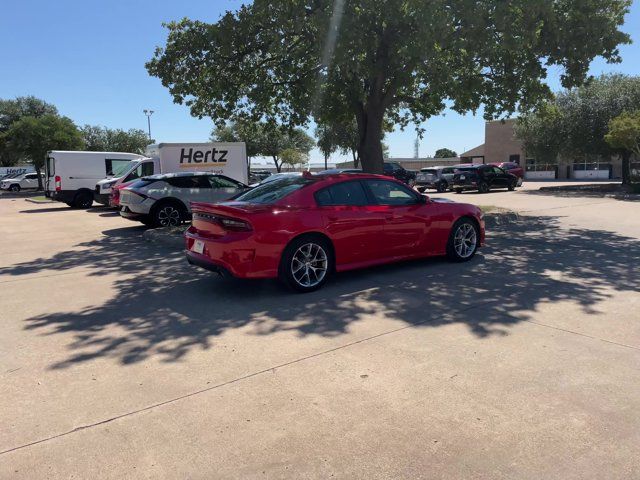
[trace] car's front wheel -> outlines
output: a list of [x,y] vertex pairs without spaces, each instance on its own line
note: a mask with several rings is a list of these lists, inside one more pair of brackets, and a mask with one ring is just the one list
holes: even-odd
[[281,259],[279,276],[282,281],[291,288],[302,293],[314,291],[323,286],[334,267],[333,252],[329,243],[324,237],[312,235],[300,237],[294,240],[286,247]]
[[490,189],[488,183],[484,182],[480,182],[478,186],[479,193],[485,194],[483,193],[488,193]]
[[14,184],[9,187],[9,191],[14,192],[19,192],[21,188],[20,187],[18,184]]
[[462,218],[454,223],[450,233],[447,245],[447,255],[452,261],[461,262],[470,260],[475,254],[479,245],[480,235],[478,227],[474,221],[469,218]]

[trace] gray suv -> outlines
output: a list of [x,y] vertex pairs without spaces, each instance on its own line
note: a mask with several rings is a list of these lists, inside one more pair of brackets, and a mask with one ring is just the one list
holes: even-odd
[[229,199],[250,188],[242,183],[222,175],[199,172],[162,174],[143,177],[128,187],[121,190],[120,197],[120,215],[125,218],[138,221],[151,226],[177,226],[190,217],[191,213],[191,202],[213,203]]
[[432,167],[422,168],[416,177],[416,187],[420,192],[424,192],[427,189],[434,189],[441,193],[446,191],[452,188],[455,167],[451,166],[438,166]]

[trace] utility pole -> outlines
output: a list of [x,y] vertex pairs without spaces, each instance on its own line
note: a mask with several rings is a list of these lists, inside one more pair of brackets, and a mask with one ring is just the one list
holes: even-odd
[[147,117],[148,123],[148,134],[150,142],[152,140],[151,133],[150,123],[150,119],[151,115],[155,112],[152,110],[144,109],[143,112]]
[[419,159],[419,137],[417,136],[414,143],[414,157],[416,160]]

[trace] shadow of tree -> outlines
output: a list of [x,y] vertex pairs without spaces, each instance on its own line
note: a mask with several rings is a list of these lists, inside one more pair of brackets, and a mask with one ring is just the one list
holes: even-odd
[[522,190],[521,192],[529,195],[542,196],[551,196],[567,198],[609,198],[622,201],[640,201],[640,194],[629,191],[620,184],[596,184],[592,185],[567,186],[557,187],[544,187],[540,189],[532,190]]
[[351,325],[374,313],[421,328],[431,328],[453,323],[464,323],[478,337],[507,334],[509,326],[529,318],[540,304],[568,300],[578,303],[586,314],[597,312],[598,304],[610,296],[611,291],[640,291],[640,271],[635,267],[640,259],[640,241],[605,231],[561,228],[556,217],[524,217],[517,221],[496,227],[488,234],[489,245],[471,263],[451,264],[439,258],[393,265],[336,275],[322,290],[304,295],[292,294],[273,281],[226,280],[187,265],[182,254],[146,243],[141,237],[144,226],[106,230],[102,239],[79,244],[69,251],[0,269],[0,275],[18,276],[51,270],[62,271],[80,266],[87,267],[94,276],[116,273],[121,277],[115,283],[116,295],[104,304],[79,311],[51,313],[28,319],[26,328],[49,335],[66,332],[74,333],[69,357],[50,368],[63,368],[99,357],[111,358],[124,364],[136,363],[154,355],[168,362],[179,360],[193,348],[210,348],[213,339],[229,329],[251,326],[256,335],[269,335],[281,331],[292,331],[300,335],[338,336],[348,331]]

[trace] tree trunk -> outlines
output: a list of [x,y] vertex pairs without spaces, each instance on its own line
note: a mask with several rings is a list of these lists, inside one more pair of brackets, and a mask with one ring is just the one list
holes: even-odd
[[328,157],[326,154],[324,157],[324,167],[326,171],[328,168]]
[[353,163],[354,168],[359,168],[359,158],[357,155],[357,146],[356,148],[352,148],[351,151],[352,155]]
[[358,153],[362,166],[363,172],[383,174],[383,152],[381,143],[384,109],[381,102],[376,102],[369,100],[366,108],[358,116],[358,127],[360,139],[360,143],[358,147]]
[[631,183],[630,172],[630,162],[631,152],[625,151],[621,154],[622,160],[622,184],[627,185]]
[[43,185],[41,173],[41,169],[39,165],[35,165],[35,169],[37,174],[38,184],[38,191],[42,191],[44,190]]
[[281,173],[282,165],[281,161],[280,163],[278,157],[279,156],[273,155],[275,156],[272,156],[274,163],[276,167],[277,173]]

